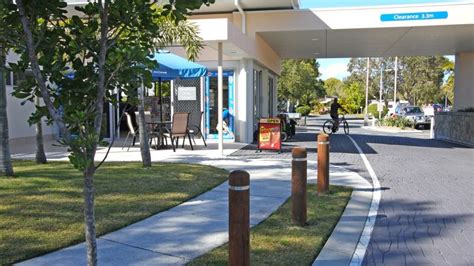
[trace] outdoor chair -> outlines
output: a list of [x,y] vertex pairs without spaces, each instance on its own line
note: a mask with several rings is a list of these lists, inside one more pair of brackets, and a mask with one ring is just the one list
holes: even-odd
[[128,146],[127,151],[129,151],[131,145],[135,146],[135,144],[136,138],[138,134],[138,130],[136,130],[133,124],[131,115],[129,113],[125,112],[124,113],[126,117],[127,124],[129,131],[125,140],[122,146],[122,150],[124,148],[127,142],[129,137],[132,136],[133,138]]
[[191,136],[194,143],[195,144],[196,144],[195,139],[196,136],[201,137],[205,146],[207,147],[206,141],[205,140],[204,135],[201,129],[201,125],[203,116],[203,112],[201,112],[200,115],[199,121],[197,125],[190,125],[188,129],[189,133]]
[[176,147],[180,146],[179,145],[179,138],[183,136],[183,143],[182,147],[184,147],[184,142],[185,144],[186,137],[188,137],[190,146],[193,151],[192,139],[191,141],[191,136],[189,133],[188,127],[189,119],[189,113],[182,113],[178,112],[173,114],[173,118],[172,123],[171,130],[169,133],[165,133],[162,135],[166,138],[169,138],[174,152],[176,151]]

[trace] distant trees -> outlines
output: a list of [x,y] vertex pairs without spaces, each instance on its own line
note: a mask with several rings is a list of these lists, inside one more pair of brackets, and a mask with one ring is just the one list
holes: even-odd
[[336,78],[332,77],[324,81],[324,86],[325,92],[327,96],[337,96],[342,95],[343,91],[343,87],[344,83],[340,80]]
[[[451,103],[453,99],[454,77],[454,63],[444,56],[414,56],[412,57],[399,57],[398,65],[397,90],[397,99],[407,100],[413,104],[418,105],[439,102],[443,102],[445,96]],[[352,58],[348,64],[348,70],[351,74],[342,81],[335,78],[330,78],[324,81],[324,87],[327,95],[339,97],[344,108],[353,112],[357,112],[364,105],[367,68],[367,58]],[[394,89],[394,78],[395,66],[393,57],[388,57],[384,58],[370,58],[370,64],[369,87],[369,99],[379,99],[380,95],[380,82],[381,72],[383,68],[383,83],[382,98],[386,102],[393,101]]]
[[319,65],[315,59],[290,59],[282,61],[282,70],[281,75],[278,81],[278,97],[279,101],[289,101],[292,105],[307,106],[313,107],[312,106],[317,98],[324,96],[324,91],[323,84],[319,78],[320,74],[319,69]]

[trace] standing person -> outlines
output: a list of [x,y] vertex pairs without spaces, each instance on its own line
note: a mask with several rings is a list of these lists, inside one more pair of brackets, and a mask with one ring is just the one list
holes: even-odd
[[337,130],[337,129],[339,125],[339,121],[338,110],[340,109],[347,113],[347,112],[338,102],[338,98],[334,98],[334,100],[330,108],[330,115],[332,119],[334,122],[334,126],[333,131]]

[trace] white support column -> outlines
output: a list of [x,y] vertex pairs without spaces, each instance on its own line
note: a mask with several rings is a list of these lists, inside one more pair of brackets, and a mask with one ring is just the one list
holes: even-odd
[[223,101],[223,48],[223,43],[219,41],[218,46],[218,123],[219,127],[218,132],[218,147],[219,155],[223,156]]
[[454,97],[454,110],[456,111],[467,108],[474,107],[474,51],[470,52],[457,53],[455,59],[455,74]]
[[[206,78],[202,77],[200,79],[200,112],[202,113],[204,113],[205,107],[205,100],[204,102],[205,94],[205,79]],[[202,114],[201,117],[201,124],[199,125],[203,131],[202,134],[204,134],[205,123],[204,122],[205,118],[204,114]],[[206,137],[205,135],[204,137]]]
[[174,110],[174,84],[175,86],[174,80],[171,80],[170,83],[170,115],[171,119],[173,118]]
[[235,134],[236,138],[236,141],[248,143],[252,142],[253,134],[253,62],[251,59],[241,59],[238,70],[236,74],[235,107],[236,114],[235,125],[236,130]]

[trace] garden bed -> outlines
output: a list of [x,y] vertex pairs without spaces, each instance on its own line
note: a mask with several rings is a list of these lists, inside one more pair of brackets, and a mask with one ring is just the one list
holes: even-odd
[[[344,210],[350,198],[352,189],[347,187],[330,186],[330,194],[317,196],[315,185],[308,185],[308,225],[303,227],[294,226],[291,221],[291,198],[266,220],[252,229],[250,235],[250,265],[309,265],[314,261],[332,232]],[[198,258],[188,265],[228,265],[228,245],[226,244]]]

